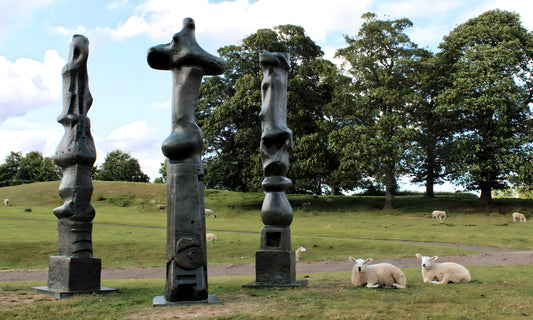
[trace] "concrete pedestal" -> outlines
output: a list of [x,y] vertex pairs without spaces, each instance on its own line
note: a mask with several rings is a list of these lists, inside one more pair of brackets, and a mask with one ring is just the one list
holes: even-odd
[[117,289],[102,287],[100,286],[101,262],[100,258],[80,258],[61,256],[51,256],[49,261],[48,282],[48,286],[35,287],[31,288],[31,291],[58,299],[69,297],[74,295],[96,293],[100,293],[117,292]]

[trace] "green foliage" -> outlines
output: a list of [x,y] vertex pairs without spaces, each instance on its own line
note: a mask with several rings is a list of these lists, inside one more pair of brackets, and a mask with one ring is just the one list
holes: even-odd
[[448,70],[447,81],[443,91],[438,97],[438,112],[442,116],[453,120],[454,151],[448,154],[453,170],[452,178],[469,189],[481,191],[480,203],[484,205],[491,204],[491,190],[505,188],[510,174],[519,172],[525,176],[530,171],[531,163],[523,162],[529,158],[526,146],[531,145],[531,111],[528,105],[532,102],[533,90],[533,81],[530,68],[533,61],[533,35],[522,26],[517,14],[499,10],[491,10],[460,25],[448,35],[440,46],[439,63]]
[[137,159],[131,157],[130,153],[125,153],[119,150],[115,150],[107,154],[104,163],[100,165],[99,169],[95,172],[94,180],[115,181],[142,182],[149,182],[149,177],[141,171],[141,169]]
[[262,167],[259,154],[259,143],[261,135],[261,126],[259,115],[261,108],[261,85],[262,77],[259,66],[258,57],[261,50],[289,52],[290,62],[288,90],[288,126],[292,129],[295,149],[291,154],[291,166],[290,177],[294,183],[293,190],[297,192],[308,190],[319,195],[324,185],[336,183],[330,175],[338,165],[335,156],[327,150],[327,132],[331,129],[328,110],[334,108],[334,103],[340,104],[343,99],[334,100],[335,95],[345,94],[340,86],[345,78],[341,76],[334,64],[321,58],[324,52],[305,33],[302,27],[290,25],[284,25],[271,29],[261,29],[244,39],[241,46],[229,46],[219,49],[219,53],[227,62],[228,67],[223,77],[207,79],[202,86],[198,106],[198,122],[204,132],[206,143],[206,175],[204,181],[209,188],[222,188],[239,191],[260,191],[263,178]]
[[21,180],[27,182],[33,182],[52,181],[59,180],[61,176],[61,168],[55,164],[52,158],[44,157],[40,152],[36,151],[28,152],[25,157],[19,152],[17,153],[12,151],[5,159],[5,163],[0,166],[0,181],[9,180]]
[[353,76],[352,93],[357,97],[352,110],[348,110],[344,115],[343,123],[330,134],[330,141],[340,158],[340,169],[352,183],[369,179],[385,186],[387,194],[385,208],[394,208],[393,197],[397,186],[396,182],[399,176],[406,173],[408,168],[410,143],[414,138],[413,125],[405,115],[410,112],[409,106],[417,104],[420,97],[415,90],[418,80],[414,77],[425,63],[424,59],[430,56],[428,52],[417,48],[404,31],[413,25],[408,19],[388,20],[378,20],[374,13],[367,13],[361,18],[366,19],[355,38],[345,37],[348,46],[337,51],[337,56],[343,57],[350,65],[349,71]]

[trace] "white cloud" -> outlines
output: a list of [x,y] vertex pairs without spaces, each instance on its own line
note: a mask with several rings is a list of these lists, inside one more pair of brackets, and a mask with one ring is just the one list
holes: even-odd
[[137,121],[130,124],[125,125],[115,130],[108,135],[108,138],[112,140],[122,140],[137,139],[142,137],[146,134],[147,128],[145,121]]
[[20,58],[13,62],[9,61],[4,57],[0,55],[0,123],[4,122],[7,118],[14,116],[24,115],[30,110],[59,100],[61,96],[61,70],[65,62],[55,50],[48,50],[45,55],[43,62],[33,60],[25,58]]

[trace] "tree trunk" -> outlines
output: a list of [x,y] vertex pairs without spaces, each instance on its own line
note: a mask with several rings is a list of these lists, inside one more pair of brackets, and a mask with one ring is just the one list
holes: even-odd
[[432,174],[428,174],[426,181],[426,189],[424,197],[427,198],[433,198],[435,197],[434,192],[434,181],[433,176]]
[[383,209],[385,210],[390,209],[394,209],[394,191],[395,187],[393,186],[387,185],[386,187],[385,204]]
[[478,205],[481,207],[486,207],[492,205],[492,198],[491,191],[492,191],[490,186],[482,186],[481,189],[481,193],[478,201]]

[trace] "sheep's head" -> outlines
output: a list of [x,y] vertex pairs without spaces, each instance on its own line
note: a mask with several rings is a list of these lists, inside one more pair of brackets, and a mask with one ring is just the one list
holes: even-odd
[[356,259],[352,257],[349,257],[350,261],[354,263],[354,270],[356,270],[359,272],[365,272],[366,270],[367,264],[372,262],[374,260],[371,258],[369,258],[365,260],[361,259]]
[[420,259],[421,259],[421,264],[422,268],[430,269],[433,265],[435,260],[436,261],[438,258],[438,256],[429,257],[427,256],[421,256],[420,254],[416,254],[416,257]]
[[300,247],[296,250],[299,250],[300,252],[304,252],[307,250],[303,247]]

